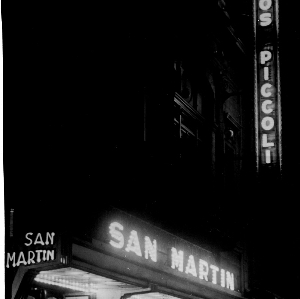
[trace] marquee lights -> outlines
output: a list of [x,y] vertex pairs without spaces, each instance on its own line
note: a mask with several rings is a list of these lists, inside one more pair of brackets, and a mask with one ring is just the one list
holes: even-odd
[[[209,272],[211,275],[211,282],[214,284],[218,284],[220,283],[222,287],[225,287],[225,270],[221,268],[221,274],[219,274],[220,269],[216,266],[211,264],[210,266],[205,260],[199,259],[198,264],[199,262],[199,279],[202,280],[208,281]],[[180,250],[178,251],[173,246],[172,250],[172,254],[171,256],[172,260],[171,267],[178,270],[178,271],[183,272],[184,260],[184,252]],[[193,255],[189,255],[186,267],[185,273],[193,275],[195,277],[197,277],[196,265],[195,260]],[[234,278],[233,274],[226,270],[226,283],[227,283],[226,287],[231,290],[234,290]],[[222,281],[223,278],[223,283]]]
[[277,8],[277,0],[256,0],[254,3],[254,11],[256,42],[257,54],[255,59],[256,71],[256,84],[258,92],[256,98],[256,124],[257,148],[258,161],[260,166],[269,165],[274,166],[281,163],[281,146],[280,133],[281,128],[280,109],[280,96],[278,91],[279,87],[279,73],[277,39],[277,21],[278,17]]
[[[230,272],[213,265],[202,259],[196,259],[194,255],[190,254],[186,255],[183,250],[179,250],[172,246],[170,252],[170,266],[173,270],[189,276],[197,278],[213,284],[218,284],[222,287],[227,289],[234,290],[234,275]],[[109,234],[111,238],[108,244],[117,249],[122,249],[134,256],[142,257],[150,262],[160,262],[157,255],[158,247],[157,240],[152,239],[148,236],[144,236],[144,243],[140,243],[141,238],[137,230],[125,230],[124,226],[118,222],[112,222],[109,226]],[[144,251],[144,257],[142,254]]]
[[61,287],[84,292],[97,292],[98,290],[98,286],[97,284],[89,283],[85,283],[79,282],[73,279],[65,279],[54,276],[53,276],[46,274],[38,274],[34,279],[35,281],[47,284]]
[[188,260],[185,273],[187,274],[191,274],[195,277],[197,277],[197,274],[195,265],[194,256],[192,255],[190,255],[188,259]]
[[226,271],[226,287],[232,290],[234,289],[234,278],[233,273],[231,273],[228,271]]
[[[109,233],[112,238],[109,242],[112,246],[116,248],[121,249],[124,247],[125,243],[125,238],[123,233],[124,229],[123,225],[117,222],[114,222],[110,224],[109,229]],[[142,252],[137,231],[133,230],[132,230],[128,239],[125,249],[126,252],[132,252],[136,254],[138,256],[142,257]],[[156,262],[157,250],[156,244],[156,240],[153,240],[153,244],[150,238],[146,236],[144,240],[146,240],[144,244],[145,248],[144,255],[145,253],[145,259],[148,259],[149,254],[150,255],[150,259],[154,262]]]
[[128,252],[132,251],[133,252],[137,255],[140,256],[142,256],[142,254],[141,250],[137,233],[135,230],[132,230],[130,234],[130,235],[126,248],[124,249]]
[[157,245],[156,240],[153,240],[153,244],[151,241],[149,237],[147,236],[145,236],[145,257],[147,260],[150,255],[151,260],[155,262],[157,261]]
[[209,271],[208,263],[205,261],[201,259],[199,261],[199,278],[203,280],[204,278],[207,282],[208,280],[208,269]]
[[217,283],[217,272],[219,272],[219,268],[213,265],[210,265],[210,267],[212,270],[212,283],[215,284]]
[[124,228],[123,227],[120,223],[114,222],[110,224],[109,231],[109,232],[111,235],[116,241],[112,240],[110,240],[110,244],[114,247],[119,248],[123,248],[124,244],[124,237],[122,233],[119,231],[123,231]]
[[220,279],[221,277],[221,286],[224,287],[225,287],[225,270],[223,269],[221,269],[220,275],[221,275]]
[[177,249],[173,247],[171,250],[172,252],[172,257],[171,255],[172,262],[171,266],[173,269],[178,268],[179,271],[182,272],[183,272],[183,251],[179,250],[177,253]]

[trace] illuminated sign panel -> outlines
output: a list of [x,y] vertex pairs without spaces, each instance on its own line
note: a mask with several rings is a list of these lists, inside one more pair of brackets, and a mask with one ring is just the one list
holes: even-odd
[[277,167],[281,168],[281,122],[280,89],[279,66],[279,56],[277,43],[278,37],[278,12],[277,8],[278,4],[276,0],[255,0],[254,5],[255,30],[256,44],[255,62],[256,70],[255,79],[256,95],[256,128],[257,150],[257,168],[268,166],[272,168]]
[[35,234],[31,232],[25,233],[25,240],[23,246],[24,250],[9,252],[6,253],[6,268],[16,267],[23,266],[27,266],[35,264],[38,264],[55,260],[56,256],[56,249],[54,248],[55,244],[55,232],[37,233]]
[[235,254],[231,255],[217,256],[210,251],[175,236],[161,229],[139,219],[117,210],[118,211],[108,212],[97,224],[97,228],[92,238],[97,241],[93,246],[100,246],[99,250],[105,250],[106,254],[114,256],[119,259],[120,264],[124,262],[124,270],[127,274],[131,268],[128,263],[141,266],[144,272],[149,270],[148,278],[150,282],[153,274],[153,282],[157,284],[155,274],[163,275],[167,279],[168,275],[187,282],[193,283],[195,287],[200,286],[209,287],[229,293],[233,293],[240,292],[241,285],[240,266],[240,261]]
[[[200,258],[195,254],[191,254],[191,252],[186,252],[175,247],[171,247],[169,252],[168,265],[170,268],[185,274],[189,277],[190,276],[196,277],[200,280],[204,280],[213,284],[217,284],[224,288],[234,290],[234,274],[227,270],[223,269]],[[112,222],[109,226],[109,233],[110,237],[109,244],[113,247],[117,249],[123,250],[131,255],[140,257],[141,259],[147,259],[154,263],[159,262],[158,257],[158,251],[157,240],[147,235],[142,235],[136,230],[131,230],[125,235],[124,231],[125,227],[121,222]]]

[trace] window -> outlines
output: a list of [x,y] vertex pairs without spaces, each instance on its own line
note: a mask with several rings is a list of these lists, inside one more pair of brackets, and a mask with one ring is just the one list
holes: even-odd
[[209,120],[213,115],[213,104],[214,94],[212,88],[208,79],[204,73],[205,72],[201,73],[202,70],[196,71],[186,63],[180,61],[174,63],[175,78],[175,91],[182,99],[203,116]]
[[207,176],[210,171],[209,167],[211,160],[210,144],[207,132],[204,128],[204,118],[193,108],[178,94],[176,92],[174,102],[174,132],[173,132],[175,143],[175,150],[177,155],[177,161],[181,168],[182,173],[187,180],[187,183],[200,183],[199,179],[204,179],[205,175]]

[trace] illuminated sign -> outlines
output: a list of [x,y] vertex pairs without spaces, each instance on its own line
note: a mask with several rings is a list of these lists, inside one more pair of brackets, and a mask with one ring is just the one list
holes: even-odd
[[222,267],[216,265],[207,260],[205,256],[203,257],[200,251],[190,247],[183,249],[184,246],[170,246],[167,252],[167,258],[163,255],[159,255],[159,247],[160,245],[165,248],[166,244],[160,244],[157,239],[146,232],[140,233],[136,228],[132,229],[127,229],[121,221],[112,221],[108,226],[108,232],[109,238],[108,243],[115,249],[123,252],[124,256],[127,258],[137,258],[141,261],[146,260],[153,264],[161,264],[167,267],[173,274],[180,273],[187,276],[185,278],[197,278],[198,282],[204,281],[210,284],[217,285],[232,291],[235,291],[235,278],[233,273]]
[[281,168],[281,117],[280,94],[279,65],[279,56],[277,44],[278,36],[278,4],[276,0],[255,0],[254,5],[255,30],[256,44],[255,62],[256,70],[255,74],[256,100],[256,114],[257,168],[267,166],[271,167],[273,166]]
[[15,267],[36,264],[55,260],[55,249],[53,249],[55,233],[53,232],[49,233],[49,232],[45,233],[44,235],[40,233],[35,234],[31,232],[25,234],[25,240],[24,244],[28,250],[24,250],[17,252],[7,252],[6,257],[6,268]]

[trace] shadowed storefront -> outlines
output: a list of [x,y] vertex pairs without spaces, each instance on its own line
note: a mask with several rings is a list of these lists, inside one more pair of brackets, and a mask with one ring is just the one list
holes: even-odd
[[47,298],[127,298],[132,297],[145,299],[168,298],[241,298],[245,284],[245,269],[242,265],[239,253],[235,251],[221,252],[213,252],[184,240],[142,220],[117,209],[113,208],[100,212],[98,218],[94,218],[82,231],[62,230],[58,232],[48,232],[35,234],[31,230],[24,235],[24,249],[19,252],[6,252],[6,269],[15,269],[16,273],[12,282],[12,299]]

